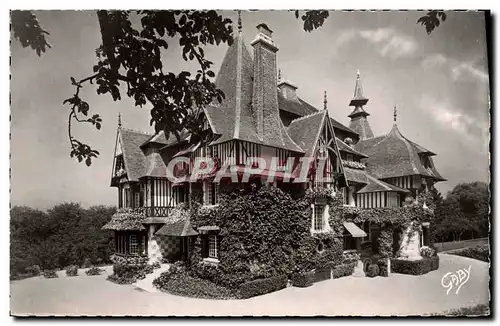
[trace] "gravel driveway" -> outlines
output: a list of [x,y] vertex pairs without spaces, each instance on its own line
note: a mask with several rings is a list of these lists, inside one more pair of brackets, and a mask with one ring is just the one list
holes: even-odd
[[[378,315],[415,315],[439,312],[489,302],[489,264],[464,257],[440,254],[440,269],[421,276],[391,274],[389,278],[378,277],[373,279],[349,277],[317,283],[308,288],[289,288],[269,294],[245,300],[231,300],[223,301],[186,298],[163,293],[150,293],[141,291],[130,285],[117,285],[105,280],[106,275],[94,276],[86,276],[81,270],[79,276],[70,278],[62,274],[59,279],[46,279],[39,277],[11,282],[11,314],[19,316],[34,315],[46,315],[138,316],[228,316],[262,315],[267,316],[307,316]],[[441,285],[441,279],[445,273],[455,271],[471,266],[470,278],[457,295],[452,291],[447,295],[445,290]],[[112,271],[108,267],[107,274]]]

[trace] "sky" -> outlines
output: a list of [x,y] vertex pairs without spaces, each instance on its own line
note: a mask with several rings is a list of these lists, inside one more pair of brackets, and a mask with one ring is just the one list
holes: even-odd
[[[278,46],[277,61],[284,77],[298,86],[297,92],[301,98],[318,108],[323,108],[323,93],[327,90],[329,115],[348,126],[351,109],[348,105],[354,91],[356,72],[360,71],[364,92],[369,101],[365,109],[370,115],[368,119],[376,136],[388,133],[393,125],[393,106],[397,106],[397,125],[404,136],[437,154],[434,159],[437,170],[448,180],[435,185],[444,195],[460,182],[489,181],[489,85],[486,38],[483,14],[474,12],[448,12],[446,21],[428,36],[423,26],[415,24],[421,12],[331,12],[323,27],[310,33],[303,31],[301,22],[292,13],[284,11],[242,11],[243,36],[248,46],[256,34],[255,26],[264,21],[273,31],[273,38]],[[103,127],[98,131],[89,125],[75,125],[74,135],[101,153],[89,168],[69,157],[70,147],[67,128],[69,109],[61,103],[74,93],[69,76],[78,80],[92,74],[92,66],[96,63],[95,50],[101,42],[96,13],[92,11],[42,11],[36,13],[43,28],[51,33],[47,38],[52,47],[39,58],[30,48],[24,48],[11,37],[11,204],[46,209],[65,201],[79,202],[83,205],[117,205],[117,190],[109,186],[110,182],[117,126],[117,115],[121,112],[124,127],[151,132],[149,109],[136,107],[128,98],[114,102],[110,96],[97,95],[95,85],[85,85],[80,94],[90,104],[91,112],[103,116]],[[171,71],[196,71],[195,65],[182,59],[177,39],[168,39],[169,49],[165,54],[164,66]],[[213,62],[216,73],[228,46],[222,45],[204,48],[206,57]],[[236,21],[236,12],[225,10],[222,14]]]

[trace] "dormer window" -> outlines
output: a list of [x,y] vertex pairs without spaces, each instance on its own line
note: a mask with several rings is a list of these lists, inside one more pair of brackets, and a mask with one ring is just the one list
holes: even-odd
[[354,161],[353,155],[351,154],[347,154],[347,161]]
[[421,155],[420,157],[421,163],[424,167],[425,168],[427,169],[431,167],[430,161],[429,157],[425,155]]

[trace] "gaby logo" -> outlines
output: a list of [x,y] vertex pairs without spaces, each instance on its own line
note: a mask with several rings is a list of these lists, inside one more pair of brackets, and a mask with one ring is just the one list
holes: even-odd
[[470,276],[471,266],[467,267],[469,268],[464,268],[457,271],[455,273],[449,272],[444,275],[443,276],[441,280],[441,284],[444,288],[448,288],[446,294],[448,295],[451,290],[455,287],[456,287],[455,295],[456,293],[457,295],[459,291],[464,284],[469,280]]

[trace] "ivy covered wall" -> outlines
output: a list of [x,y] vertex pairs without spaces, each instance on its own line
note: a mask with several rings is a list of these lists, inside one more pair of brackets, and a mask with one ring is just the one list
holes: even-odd
[[[306,190],[304,197],[294,199],[285,192],[273,186],[253,186],[244,189],[234,188],[220,194],[220,205],[211,207],[204,207],[196,200],[192,200],[191,223],[195,230],[202,226],[217,226],[221,229],[218,234],[219,244],[219,262],[215,265],[203,261],[201,253],[201,237],[191,238],[190,272],[225,286],[237,286],[251,280],[281,275],[290,276],[294,273],[337,266],[343,262],[343,223],[349,221],[361,223],[367,220],[381,225],[381,233],[378,241],[380,258],[390,258],[394,255],[393,232],[409,225],[412,220],[415,226],[427,220],[432,212],[432,203],[423,195],[417,198],[417,203],[405,207],[388,208],[361,209],[354,207],[344,207],[341,192],[334,193],[331,189]],[[319,200],[328,207],[330,228],[325,232],[311,234],[312,204]],[[425,201],[428,208],[421,207]]]

